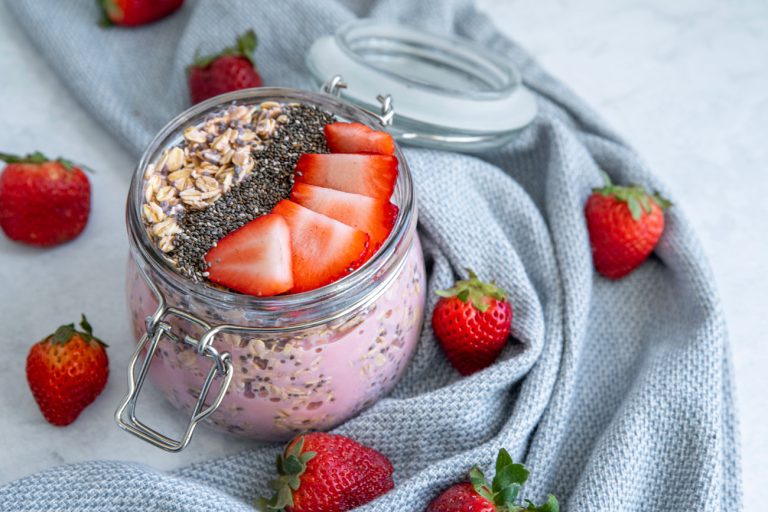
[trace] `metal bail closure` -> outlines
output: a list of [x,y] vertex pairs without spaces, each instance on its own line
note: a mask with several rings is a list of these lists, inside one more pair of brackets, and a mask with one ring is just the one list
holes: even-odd
[[[376,113],[364,108],[360,107],[362,110],[378,119],[381,125],[385,127],[392,125],[395,113],[393,105],[393,100],[390,94],[384,95],[379,94],[376,98],[381,105],[380,112]],[[338,97],[341,97],[341,90],[348,88],[341,75],[336,75],[321,85],[321,90],[327,94]]]
[[[211,326],[186,312],[172,308],[166,308],[162,299],[157,310],[153,316],[147,318],[147,328],[129,362],[128,391],[115,413],[115,420],[121,428],[154,445],[170,452],[178,452],[187,446],[198,423],[213,414],[220,405],[231,382],[234,371],[229,353],[220,353],[212,346],[211,341],[219,329]],[[153,358],[160,340],[164,335],[174,342],[186,344],[196,348],[197,353],[212,360],[212,365],[202,386],[188,425],[181,439],[176,440],[164,435],[140,421],[136,416],[136,404]],[[187,336],[182,339],[172,331],[172,326],[163,320],[171,315],[195,323],[207,330],[199,341]],[[223,380],[217,394],[210,404],[205,408],[205,403],[211,387],[217,376]],[[146,354],[137,374],[136,367],[141,354],[146,348]],[[157,293],[156,287],[150,283],[150,287]]]

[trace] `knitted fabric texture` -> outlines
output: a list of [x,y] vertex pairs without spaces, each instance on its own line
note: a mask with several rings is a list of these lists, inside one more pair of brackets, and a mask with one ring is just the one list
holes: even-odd
[[[583,208],[592,187],[602,184],[601,169],[619,183],[637,183],[669,195],[640,159],[604,122],[467,2],[391,0],[340,3],[328,0],[218,0],[188,1],[181,11],[158,23],[131,30],[98,28],[99,11],[92,0],[13,0],[8,6],[81,103],[137,156],[150,139],[173,116],[189,106],[185,69],[197,49],[203,53],[232,44],[235,35],[253,27],[260,38],[256,59],[265,84],[313,89],[303,58],[314,39],[357,17],[369,16],[414,25],[433,32],[463,36],[506,57],[520,69],[526,83],[536,93],[540,112],[535,122],[504,147],[475,156],[422,149],[406,148],[419,200],[420,229],[429,271],[428,316],[437,299],[432,290],[449,287],[467,266],[508,290],[514,311],[513,338],[495,365],[464,379],[446,361],[427,323],[407,373],[391,395],[335,430],[386,453],[394,465],[396,488],[359,511],[420,511],[446,486],[466,478],[467,469],[476,462],[489,471],[501,446],[533,470],[524,497],[539,501],[549,493],[558,495],[565,511],[740,510],[740,486],[731,372],[722,312],[703,253],[678,207],[667,211],[667,227],[653,257],[625,279],[610,282],[594,273]],[[263,444],[243,453],[165,473],[142,465],[102,461],[69,465],[39,473],[0,488],[3,511],[84,510],[249,511],[256,496],[267,494],[278,445]]]

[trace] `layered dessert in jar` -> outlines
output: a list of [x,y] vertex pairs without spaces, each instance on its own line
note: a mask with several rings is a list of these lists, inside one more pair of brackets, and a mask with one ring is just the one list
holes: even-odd
[[[128,205],[132,255],[129,265],[127,289],[132,323],[137,340],[142,337],[162,298],[166,313],[162,320],[176,337],[162,336],[148,373],[153,383],[177,408],[192,412],[212,363],[180,338],[198,339],[209,326],[229,325],[212,339],[216,351],[230,356],[234,372],[221,404],[207,421],[222,430],[263,440],[284,440],[300,432],[331,429],[375,402],[394,387],[408,364],[420,334],[426,285],[422,251],[415,231],[416,209],[407,165],[391,136],[375,127],[374,118],[332,96],[266,89],[231,94],[229,98],[200,105],[170,124],[150,146],[134,179]],[[194,316],[199,323],[174,310]]]

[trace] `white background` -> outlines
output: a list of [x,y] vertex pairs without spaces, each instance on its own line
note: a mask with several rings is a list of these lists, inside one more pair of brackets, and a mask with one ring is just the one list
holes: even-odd
[[[746,510],[760,510],[768,498],[765,463],[768,458],[768,315],[766,311],[768,239],[768,22],[768,3],[760,1],[666,0],[627,1],[593,0],[480,0],[502,30],[533,53],[542,64],[581,95],[640,151],[654,171],[670,185],[676,205],[687,213],[707,251],[722,296],[731,334],[741,428]],[[0,237],[0,322],[4,352],[0,367],[0,484],[63,462],[100,458],[137,460],[163,469],[241,450],[247,443],[201,430],[190,448],[178,456],[164,453],[119,431],[110,417],[124,387],[125,365],[131,350],[123,293],[123,273],[127,248],[123,218],[123,202],[134,161],[107,132],[86,114],[39,56],[0,1],[0,151],[20,153],[39,149],[89,164],[98,173],[91,176],[94,192],[92,217],[85,233],[75,243],[44,251],[25,248]],[[55,428],[44,423],[24,382],[24,363],[29,346],[61,324],[75,320],[81,311],[87,312],[97,334],[110,344],[112,376],[103,395],[69,428]],[[144,414],[153,418],[171,413],[158,397],[148,396]],[[160,420],[162,426],[179,426],[177,419]]]

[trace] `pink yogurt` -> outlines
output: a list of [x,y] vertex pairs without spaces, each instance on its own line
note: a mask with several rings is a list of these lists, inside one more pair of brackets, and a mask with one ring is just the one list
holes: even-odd
[[[307,330],[286,334],[278,338],[259,338],[252,335],[227,334],[218,336],[213,345],[220,351],[231,353],[235,373],[220,408],[206,421],[219,430],[267,441],[287,440],[299,432],[330,429],[360,412],[392,389],[402,375],[412,355],[420,335],[425,299],[425,272],[421,247],[418,237],[414,236],[412,245],[398,274],[371,304],[352,312],[342,319]],[[193,408],[203,381],[210,367],[210,360],[197,355],[193,348],[162,338],[150,371],[151,380],[173,405],[189,413]],[[155,311],[157,302],[131,259],[128,271],[127,292],[134,333],[138,341],[144,330],[144,319]],[[249,312],[240,310],[213,311],[161,287],[169,306],[185,310],[212,324],[229,323],[248,326]],[[194,335],[199,334],[184,321],[175,318],[169,322],[177,333]],[[217,391],[215,384],[211,396]]]

